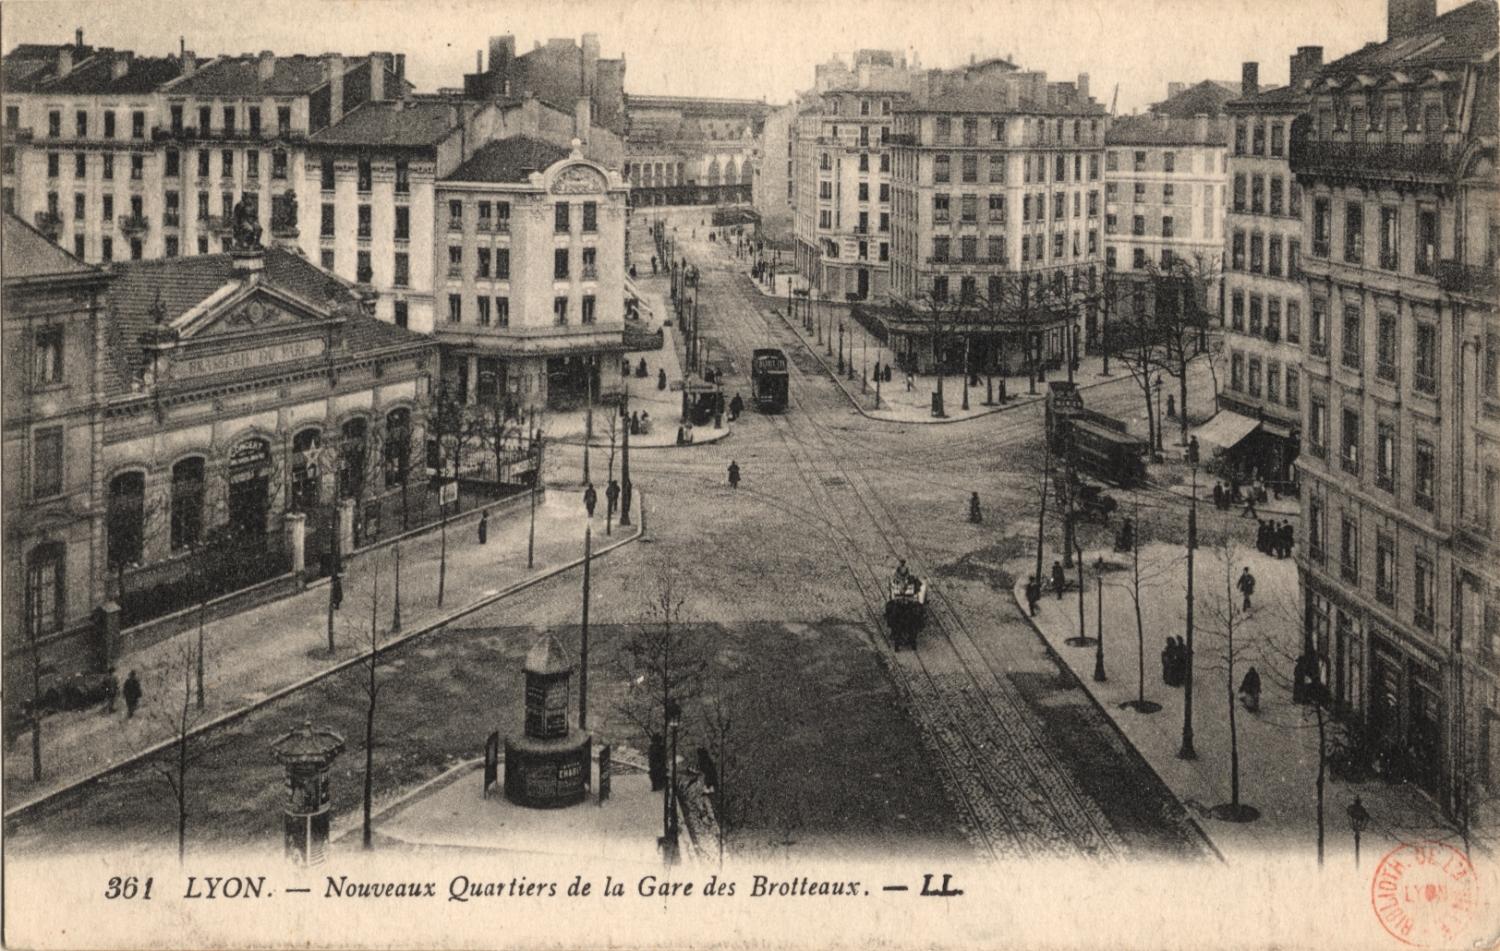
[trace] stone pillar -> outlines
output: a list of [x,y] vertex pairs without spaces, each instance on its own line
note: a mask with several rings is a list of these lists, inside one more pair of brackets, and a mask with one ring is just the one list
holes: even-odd
[[92,667],[98,671],[107,671],[119,657],[121,650],[120,606],[115,601],[107,601],[94,610],[93,616],[94,623],[92,649]]
[[355,499],[343,499],[338,502],[337,515],[337,527],[339,551],[346,557],[354,552],[354,529]]
[[300,580],[304,577],[305,559],[306,514],[299,512],[289,512],[284,515],[284,526],[286,541],[286,547],[290,560],[290,569]]

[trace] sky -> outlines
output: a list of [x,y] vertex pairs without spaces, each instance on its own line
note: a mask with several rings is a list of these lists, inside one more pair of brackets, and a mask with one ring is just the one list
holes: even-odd
[[[598,33],[605,57],[626,57],[626,93],[743,97],[782,103],[812,84],[814,65],[859,47],[915,51],[924,67],[956,66],[973,56],[1006,55],[1023,68],[1046,71],[1052,80],[1070,80],[1087,71],[1092,93],[1108,107],[1118,84],[1118,112],[1129,113],[1164,98],[1168,81],[1239,80],[1242,61],[1259,61],[1262,86],[1286,82],[1289,56],[1301,45],[1323,45],[1326,62],[1385,37],[1385,0],[993,0],[989,2],[857,0],[698,0],[570,0],[483,2],[468,0],[273,0],[265,3],[11,0],[0,5],[0,38],[6,51],[21,42],[65,43],[81,25],[86,43],[158,55],[177,51],[180,36],[199,56],[271,50],[284,54],[381,50],[407,53],[407,75],[421,91],[460,85],[490,35],[514,34],[518,52],[551,38]],[[1461,4],[1461,0],[1438,0],[1440,14]]]

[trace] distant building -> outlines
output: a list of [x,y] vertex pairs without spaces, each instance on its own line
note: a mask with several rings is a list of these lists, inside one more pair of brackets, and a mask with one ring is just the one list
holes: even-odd
[[747,204],[751,201],[755,166],[760,157],[760,137],[769,106],[762,100],[628,95],[626,99],[628,112],[626,165],[633,206]]
[[14,215],[4,214],[3,300],[0,304],[0,339],[3,343],[3,451],[4,583],[3,642],[6,698],[29,698],[33,642],[46,683],[58,672],[99,666],[108,658],[92,613],[103,601],[106,575],[102,497],[104,411],[103,360],[107,323],[100,303],[108,273],[78,261]]
[[840,300],[852,293],[859,299],[885,299],[890,291],[891,245],[891,134],[894,127],[894,109],[909,100],[918,75],[899,54],[878,50],[862,50],[855,52],[851,69],[838,60],[818,65],[814,91],[802,98],[791,134],[797,205],[795,211],[796,257],[798,268],[822,294]]
[[760,228],[764,234],[778,238],[789,237],[792,231],[795,187],[795,142],[794,131],[800,100],[794,99],[791,103],[774,109],[767,115],[762,132],[760,161],[753,167],[752,201],[754,210],[760,217]]
[[489,39],[487,67],[476,61],[476,73],[464,75],[464,97],[472,99],[519,99],[534,97],[559,110],[571,113],[579,100],[586,100],[590,105],[589,123],[623,136],[627,126],[624,86],[625,59],[602,59],[598,34],[589,33],[582,36],[580,44],[565,38],[549,39],[545,45],[538,42],[533,50],[517,55],[514,35],[493,36]]
[[624,239],[628,190],[617,172],[544,140],[520,134],[489,143],[436,184],[436,199],[445,219],[434,268],[441,277],[441,314],[434,330],[443,345],[442,378],[465,402],[508,407],[516,412],[576,405],[587,399],[590,385],[596,398],[621,390],[620,358],[624,351],[625,289]]
[[1337,708],[1364,725],[1365,746],[1390,779],[1411,781],[1428,792],[1465,827],[1490,820],[1500,786],[1500,607],[1500,317],[1496,310],[1500,248],[1500,194],[1497,190],[1497,12],[1493,0],[1475,0],[1437,17],[1434,0],[1389,0],[1388,37],[1323,67],[1289,139],[1290,164],[1303,190],[1308,311],[1303,332],[1302,546],[1298,558],[1305,601],[1305,630]]
[[1290,168],[1288,145],[1294,119],[1305,112],[1310,99],[1306,87],[1322,64],[1322,47],[1302,47],[1291,59],[1289,84],[1261,90],[1249,63],[1242,96],[1225,105],[1232,124],[1229,172],[1231,202],[1227,215],[1223,252],[1230,265],[1224,272],[1224,362],[1229,370],[1218,395],[1220,409],[1246,417],[1239,430],[1248,433],[1234,455],[1259,461],[1265,477],[1274,481],[1294,481],[1301,429],[1302,346],[1307,303],[1306,286],[1301,275],[1303,216],[1302,190]]

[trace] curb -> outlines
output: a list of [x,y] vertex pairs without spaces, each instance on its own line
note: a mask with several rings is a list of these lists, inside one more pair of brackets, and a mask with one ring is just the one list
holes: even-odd
[[[1018,410],[1044,401],[1045,395],[1039,394],[1033,399],[1014,402],[962,417],[952,417],[940,419],[921,419],[911,420],[895,419],[874,415],[861,406],[855,396],[823,356],[796,329],[789,317],[773,306],[772,311],[792,330],[802,345],[816,360],[861,416],[874,422],[898,425],[939,425],[965,423],[1004,412]],[[1076,385],[1079,391],[1102,386],[1116,381],[1119,377]]]
[[[631,449],[632,453],[639,451],[650,451],[691,448],[698,445],[710,445],[721,442],[728,438],[732,430],[727,425],[720,431],[723,435],[717,435],[712,438],[702,439],[695,439],[694,442],[682,445],[673,444],[645,445],[638,445],[632,442]],[[559,444],[582,448],[584,441],[580,438],[556,438],[550,441]],[[608,449],[608,443],[593,442],[588,445],[593,449]]]
[[[581,565],[585,559],[581,557],[564,563],[533,577],[524,579],[493,594],[483,596],[444,615],[407,630],[382,644],[374,653],[383,652],[434,631],[466,616]],[[195,727],[186,735],[189,739],[236,721],[274,702],[364,661],[373,652],[365,651],[275,690],[254,702],[222,714]],[[121,771],[172,746],[178,739],[171,736],[88,775],[69,782],[64,786],[7,810],[3,819],[10,821],[37,807],[83,786]],[[594,550],[590,558],[596,559],[643,537],[644,527],[637,524],[635,533]]]
[[1118,736],[1132,758],[1145,767],[1182,809],[1184,817],[1216,858],[1223,864],[1228,864],[1223,854],[1190,810],[1185,807],[1177,794],[1154,767],[1130,740],[1118,723],[1094,694],[1055,650],[1050,642],[1030,614],[1023,601],[1024,596],[1013,586],[1011,593],[1020,615],[1035,632],[1050,655],[1055,657],[1062,671],[1073,680]]

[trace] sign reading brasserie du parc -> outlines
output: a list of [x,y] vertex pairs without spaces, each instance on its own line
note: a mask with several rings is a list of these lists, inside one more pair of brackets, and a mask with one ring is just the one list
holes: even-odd
[[173,367],[174,375],[178,378],[248,370],[319,356],[325,351],[326,342],[321,338],[301,339],[174,360]]

